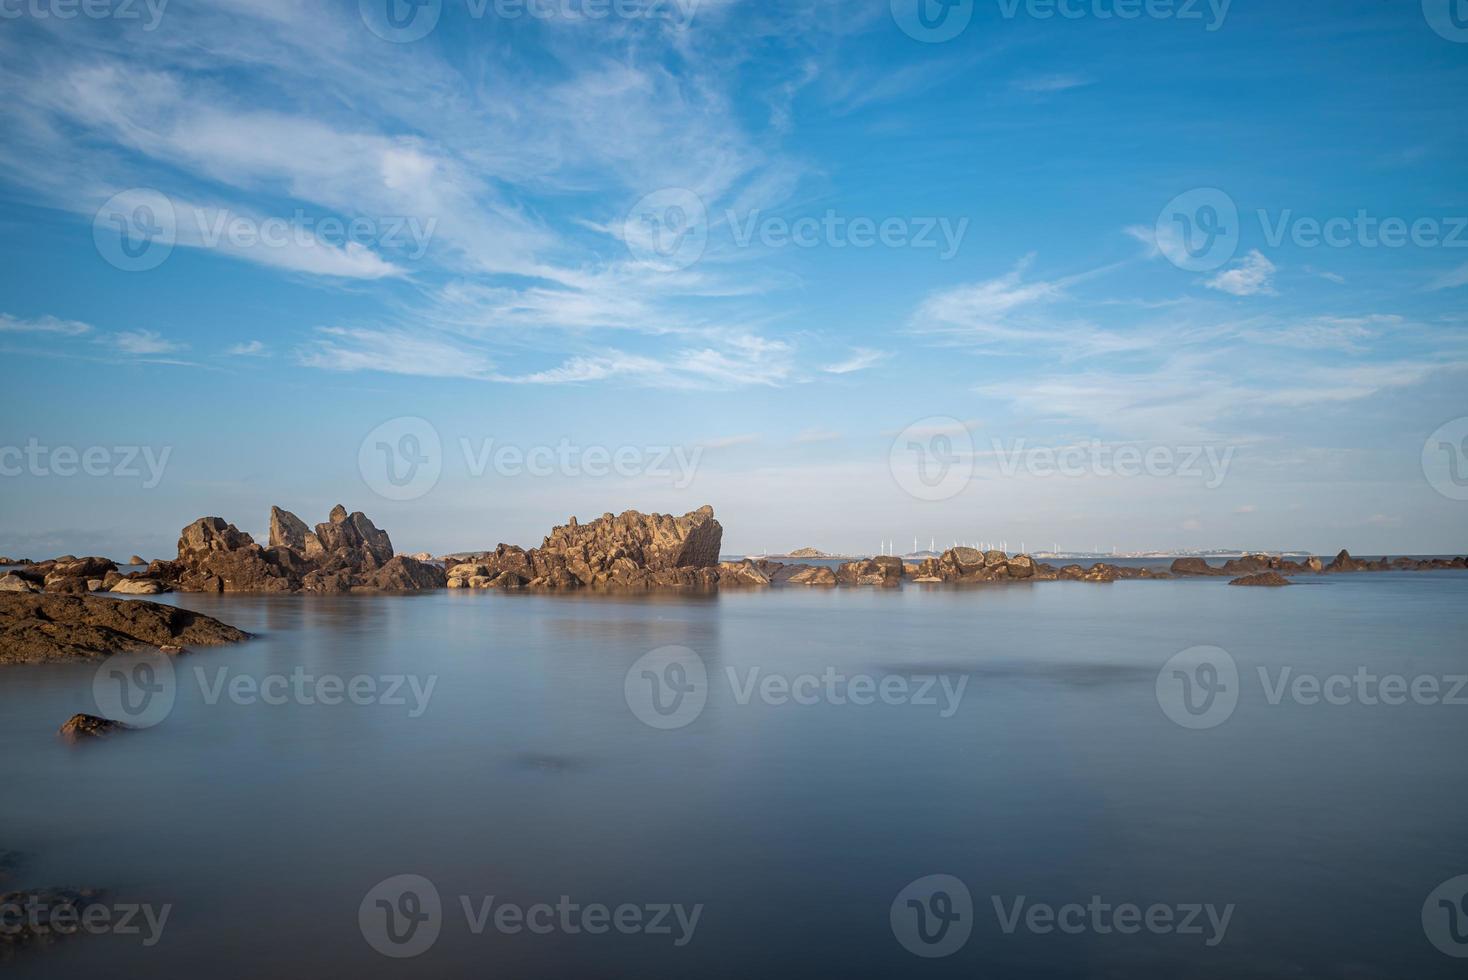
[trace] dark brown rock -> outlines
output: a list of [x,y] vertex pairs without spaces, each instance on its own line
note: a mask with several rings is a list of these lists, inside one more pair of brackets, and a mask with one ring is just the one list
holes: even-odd
[[1229,573],[1211,566],[1204,559],[1196,557],[1186,557],[1175,560],[1172,564],[1170,570],[1173,575],[1187,577],[1223,576]]
[[120,722],[86,714],[76,714],[61,727],[58,734],[62,737],[71,740],[106,737],[117,732],[126,730],[130,727]]
[[1343,549],[1324,570],[1331,573],[1350,572],[1366,570],[1366,563],[1353,558],[1348,551]]
[[1278,587],[1291,585],[1290,581],[1282,575],[1274,571],[1265,571],[1234,579],[1228,584],[1232,586],[1257,587]]
[[0,910],[5,910],[4,928],[0,928],[0,961],[8,958],[23,949],[47,946],[83,932],[79,926],[92,906],[101,904],[103,897],[101,892],[91,889],[47,888],[0,893]]
[[406,592],[442,588],[446,587],[446,574],[441,567],[403,556],[392,558],[380,568],[368,574],[356,588],[365,590]]
[[123,600],[92,596],[10,593],[0,594],[0,663],[40,662],[55,659],[103,657],[121,651],[169,645],[213,646],[242,641],[249,635],[203,614],[142,600]]

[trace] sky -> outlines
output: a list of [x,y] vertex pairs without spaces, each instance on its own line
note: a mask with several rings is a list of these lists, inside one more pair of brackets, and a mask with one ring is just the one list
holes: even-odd
[[536,544],[554,523],[629,509],[678,513],[713,504],[733,555],[813,546],[847,554],[959,541],[1077,550],[1293,549],[1377,553],[1468,553],[1468,13],[1444,0],[1148,0],[88,0],[0,1],[0,382],[0,555],[171,555],[181,526],[214,514],[262,537],[272,503],[319,522],[336,502],[367,513],[408,553]]

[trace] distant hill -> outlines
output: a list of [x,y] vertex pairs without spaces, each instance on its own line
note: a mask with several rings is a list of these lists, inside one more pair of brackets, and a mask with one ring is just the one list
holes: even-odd
[[830,557],[827,554],[815,548],[806,547],[792,551],[787,557],[796,558],[813,558],[818,559]]

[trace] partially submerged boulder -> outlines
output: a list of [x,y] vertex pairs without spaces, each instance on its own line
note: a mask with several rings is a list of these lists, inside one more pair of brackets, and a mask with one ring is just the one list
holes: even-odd
[[1286,577],[1275,571],[1264,571],[1234,579],[1228,584],[1232,586],[1255,587],[1279,587],[1288,586],[1292,584]]
[[0,663],[28,663],[73,658],[100,658],[119,652],[153,647],[178,646],[216,646],[245,640],[250,635],[201,613],[142,600],[123,600],[90,595],[76,596],[44,594],[0,593]]
[[79,713],[75,715],[61,727],[58,734],[62,737],[74,741],[95,738],[102,738],[128,729],[128,726],[120,722],[92,715]]

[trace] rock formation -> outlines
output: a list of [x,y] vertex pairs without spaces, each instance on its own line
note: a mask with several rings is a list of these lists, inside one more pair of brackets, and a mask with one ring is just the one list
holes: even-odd
[[0,663],[23,663],[72,658],[95,658],[129,650],[190,645],[211,646],[243,641],[249,635],[210,617],[184,609],[141,600],[122,600],[95,596],[7,593],[0,595]]
[[[585,525],[572,517],[566,525],[554,528],[539,547],[528,550],[502,543],[495,551],[448,568],[449,588],[563,590],[586,588],[616,590],[677,589],[710,589],[720,583],[719,551],[723,531],[711,507],[707,506],[679,517],[628,511],[620,515],[607,514]],[[731,584],[762,584],[745,568],[729,570]]]
[[286,592],[413,591],[444,587],[447,578],[439,566],[395,554],[389,536],[360,512],[350,514],[339,504],[332,511],[328,521],[311,528],[290,512],[274,506],[270,514],[269,547],[262,548],[250,535],[217,517],[201,518],[182,530],[175,560],[154,562],[139,578],[164,581],[185,592]]
[[1233,579],[1228,585],[1234,586],[1253,587],[1275,587],[1290,586],[1291,582],[1277,571],[1264,571]]
[[86,714],[76,714],[61,727],[58,733],[61,737],[74,741],[91,738],[102,738],[120,731],[127,730],[129,726],[117,721]]

